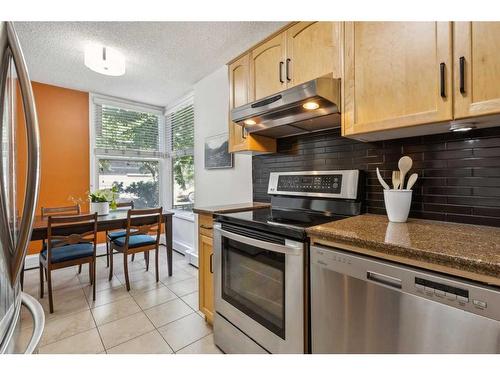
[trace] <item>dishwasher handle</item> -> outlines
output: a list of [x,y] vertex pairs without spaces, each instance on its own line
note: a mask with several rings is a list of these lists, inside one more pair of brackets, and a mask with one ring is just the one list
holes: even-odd
[[367,279],[375,282],[381,284],[391,287],[399,289],[402,289],[402,280],[398,278],[371,271],[367,271]]

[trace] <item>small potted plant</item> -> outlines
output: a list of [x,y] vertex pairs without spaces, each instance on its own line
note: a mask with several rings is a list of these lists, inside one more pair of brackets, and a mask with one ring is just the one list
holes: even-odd
[[109,214],[109,209],[116,209],[116,203],[117,191],[115,187],[114,187],[110,189],[100,189],[93,192],[89,193],[90,205],[90,212],[92,213],[96,212],[100,216]]

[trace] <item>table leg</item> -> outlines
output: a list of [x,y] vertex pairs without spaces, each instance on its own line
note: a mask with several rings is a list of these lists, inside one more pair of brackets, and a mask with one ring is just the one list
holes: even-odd
[[173,262],[173,248],[172,241],[173,233],[172,224],[173,220],[171,215],[170,215],[166,217],[165,230],[166,243],[167,255],[168,276],[172,276]]

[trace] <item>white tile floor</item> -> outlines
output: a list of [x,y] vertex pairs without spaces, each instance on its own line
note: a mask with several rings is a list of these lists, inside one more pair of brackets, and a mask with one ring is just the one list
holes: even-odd
[[[108,282],[108,270],[105,257],[99,257],[97,263],[96,301],[92,300],[92,290],[88,283],[88,269],[85,265],[81,274],[77,275],[77,267],[54,271],[52,275],[54,294],[54,314],[48,313],[48,297],[46,287],[44,299],[39,298],[39,270],[26,271],[24,290],[39,300],[46,313],[46,325],[39,348],[40,353],[51,354],[73,353],[77,354],[94,353],[125,354],[160,353],[164,354],[179,353],[197,354],[208,353],[222,353],[213,343],[212,327],[205,322],[203,315],[198,309],[198,273],[196,268],[190,265],[182,255],[174,252],[173,277],[167,277],[166,256],[163,246],[160,251],[160,282],[155,283],[154,264],[150,263],[150,270],[146,272],[142,254],[137,256],[134,262],[129,262],[130,292],[126,292],[123,268],[123,255],[115,254],[113,279]],[[28,313],[23,310],[21,340],[27,340],[31,334],[32,323]]]

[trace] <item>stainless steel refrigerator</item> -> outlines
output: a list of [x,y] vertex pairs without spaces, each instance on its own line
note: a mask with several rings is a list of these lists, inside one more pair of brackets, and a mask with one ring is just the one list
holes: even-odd
[[[38,197],[39,183],[39,135],[35,104],[31,84],[23,54],[13,24],[9,22],[0,22],[0,153],[1,157],[0,166],[0,353],[32,353],[37,351],[37,346],[42,334],[45,319],[43,309],[36,299],[21,291],[20,280],[27,248],[31,235],[34,213]],[[16,125],[20,119],[16,117],[18,113],[23,113],[26,127],[27,153],[26,170],[17,170],[16,165],[17,148],[16,135]],[[22,307],[30,311],[33,321],[31,338],[25,342],[21,338],[22,325],[21,312]],[[26,173],[26,185],[16,190],[16,174]],[[23,200],[18,199],[18,194],[23,194]],[[21,200],[21,207],[16,207]]]

